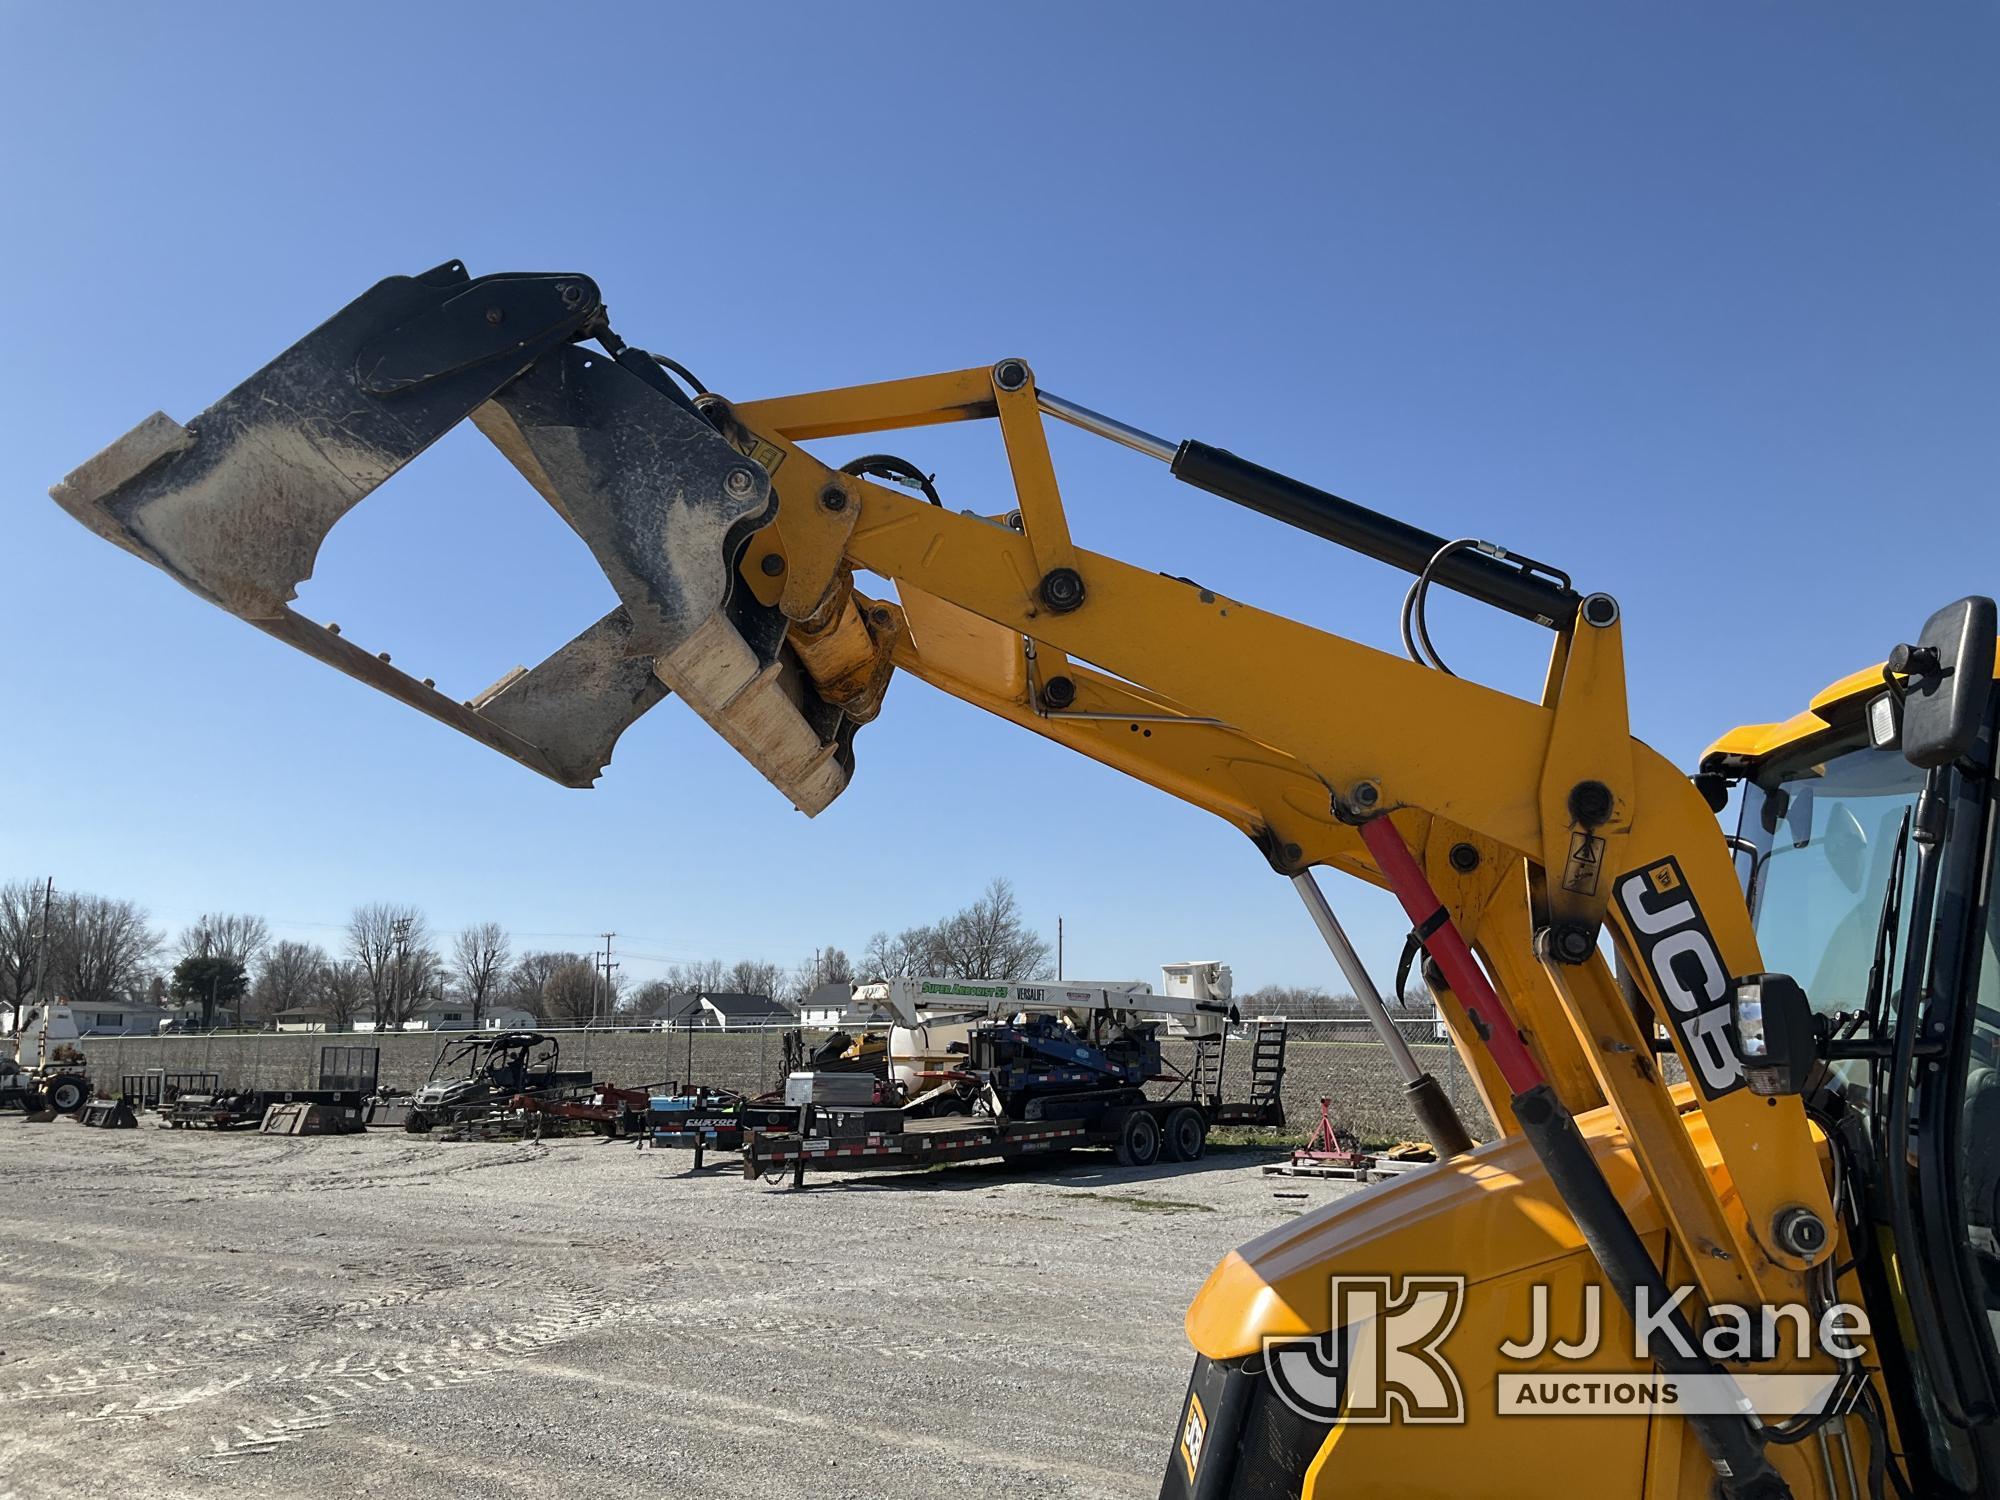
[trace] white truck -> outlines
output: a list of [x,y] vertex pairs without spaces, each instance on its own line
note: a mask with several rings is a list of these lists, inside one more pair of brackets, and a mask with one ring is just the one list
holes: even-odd
[[77,1042],[80,1036],[69,1005],[58,1003],[29,1009],[13,1039],[14,1056],[0,1056],[0,1108],[11,1107],[33,1113],[47,1108],[58,1113],[74,1113],[90,1100],[92,1092],[85,1071],[85,1060]]

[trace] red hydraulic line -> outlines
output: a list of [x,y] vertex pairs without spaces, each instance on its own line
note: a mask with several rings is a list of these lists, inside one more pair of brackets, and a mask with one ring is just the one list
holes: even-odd
[[1518,1027],[1476,960],[1400,834],[1385,815],[1360,824],[1360,832],[1379,869],[1410,918],[1423,945],[1474,1022],[1511,1092],[1517,1096],[1546,1083],[1542,1071],[1520,1036]]

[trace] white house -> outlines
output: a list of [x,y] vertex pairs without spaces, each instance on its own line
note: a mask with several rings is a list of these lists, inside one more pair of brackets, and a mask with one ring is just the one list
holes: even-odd
[[852,987],[846,983],[828,982],[815,987],[799,1003],[799,1024],[810,1029],[837,1029],[849,1023],[852,1006]]
[[703,993],[676,997],[653,1021],[656,1028],[750,1029],[798,1025],[798,1014],[791,1007],[766,995],[743,993]]
[[[399,1028],[404,1031],[473,1030],[470,1004],[453,1001],[425,1003]],[[305,1005],[278,1012],[273,1019],[280,1032],[321,1032],[329,1029],[329,1014],[319,1006]],[[480,1030],[532,1030],[540,1023],[530,1012],[511,1006],[493,1005],[486,1009],[480,1020]],[[356,1015],[349,1029],[356,1033],[371,1033],[378,1029],[372,1016]]]
[[[448,999],[428,1002],[419,1007],[403,1029],[441,1031],[474,1029],[471,1004],[466,1001]],[[532,1030],[540,1024],[531,1012],[516,1007],[488,1003],[479,1019],[479,1028],[487,1030]]]
[[155,1035],[164,1021],[179,1017],[179,1012],[145,1002],[113,1001],[95,1003],[72,1003],[71,1010],[78,1033],[81,1037],[98,1036]]

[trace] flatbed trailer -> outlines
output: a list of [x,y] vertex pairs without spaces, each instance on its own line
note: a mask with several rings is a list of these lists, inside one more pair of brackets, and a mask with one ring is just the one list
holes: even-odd
[[1013,1122],[973,1116],[905,1120],[900,1130],[841,1134],[838,1113],[822,1111],[802,1129],[745,1131],[741,1152],[743,1174],[750,1181],[790,1172],[793,1187],[804,1187],[808,1168],[873,1171],[908,1170],[985,1160],[1014,1160],[1085,1147],[1114,1147],[1122,1165],[1149,1165],[1158,1160],[1196,1160],[1204,1152],[1212,1113],[1184,1099],[1142,1100],[1115,1105],[1092,1118],[1061,1118]]
[[160,1128],[247,1129],[260,1128],[267,1111],[274,1106],[298,1104],[351,1108],[359,1113],[365,1101],[362,1092],[352,1089],[252,1089],[180,1094],[161,1107]]
[[[1122,1165],[1150,1165],[1157,1160],[1192,1161],[1204,1154],[1210,1128],[1222,1125],[1274,1127],[1284,1124],[1283,1086],[1289,1029],[1283,1021],[1264,1021],[1254,1027],[1248,1098],[1225,1100],[1222,1081],[1226,1033],[1200,1042],[1190,1068],[1149,1080],[1172,1090],[1164,1099],[1108,1095],[1074,1113],[1036,1119],[1009,1120],[987,1116],[903,1117],[887,1129],[869,1129],[885,1112],[802,1106],[788,1127],[743,1129],[740,1149],[743,1174],[749,1181],[789,1172],[795,1187],[803,1186],[808,1169],[890,1171],[993,1159],[1019,1159],[1077,1148],[1111,1147]],[[696,1143],[698,1166],[702,1145],[714,1150],[723,1143],[710,1139]]]

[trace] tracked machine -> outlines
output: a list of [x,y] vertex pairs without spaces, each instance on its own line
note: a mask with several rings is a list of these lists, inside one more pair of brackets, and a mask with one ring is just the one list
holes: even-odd
[[[1489,1118],[1468,1131],[1387,1027],[1383,1038],[1442,1161],[1284,1225],[1224,1260],[1187,1314],[1195,1368],[1167,1449],[1166,1496],[1545,1495],[1808,1497],[2000,1493],[2000,1208],[1993,1185],[2000,1040],[1993,928],[1994,604],[1976,597],[1943,608],[1885,662],[1819,696],[1800,718],[1728,736],[1692,779],[1629,734],[1618,602],[1491,541],[1441,538],[1199,441],[1171,442],[1051,394],[1021,358],[933,376],[738,403],[613,333],[598,286],[580,274],[472,276],[458,263],[378,284],[193,420],[151,416],[54,490],[81,522],[226,610],[567,786],[591,785],[630,722],[675,693],[809,815],[837,797],[855,771],[855,741],[896,669],[1225,818],[1296,892],[1364,1000],[1375,996],[1312,872],[1325,866],[1394,891]],[[459,421],[471,419],[592,550],[621,602],[543,661],[467,696],[446,693],[290,606],[327,533],[347,511]],[[1402,659],[1075,542],[1044,436],[1053,418],[1167,464],[1175,478],[1411,573]],[[1541,693],[1518,697],[1451,674],[1428,632],[1425,601],[1444,588],[1548,628],[1552,649]],[[1016,485],[1010,504],[953,511],[920,465],[851,439],[963,420],[997,424]],[[1871,1326],[1862,1340],[1717,1340],[1743,1310],[1792,1311],[1816,1327],[1850,1304]],[[1577,1319],[1601,1305],[1605,1337],[1587,1353]],[[1625,1404],[1592,1410],[1583,1387],[1607,1386]],[[1554,1305],[1555,1340],[1533,1338],[1537,1309]],[[1734,789],[1740,830],[1717,826]]]

